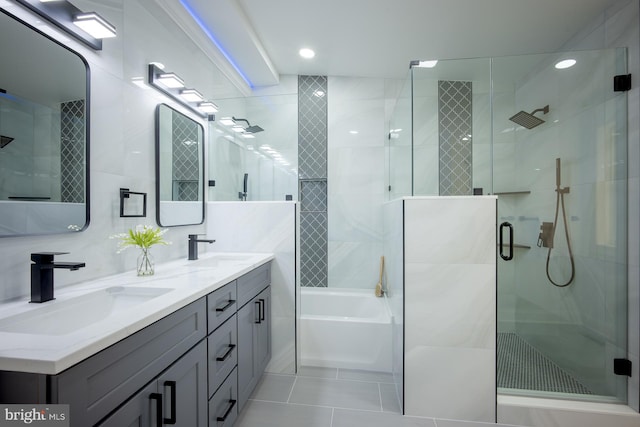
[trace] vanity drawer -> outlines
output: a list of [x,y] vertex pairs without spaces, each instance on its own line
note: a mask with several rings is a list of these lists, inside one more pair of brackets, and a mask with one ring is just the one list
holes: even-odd
[[226,379],[214,395],[209,401],[209,426],[224,427],[233,425],[238,415],[237,392],[237,368],[235,368]]
[[237,298],[236,281],[233,281],[216,290],[207,296],[208,324],[208,333],[211,333],[237,311]]
[[263,265],[244,275],[237,279],[238,309],[251,300],[266,287],[271,283],[271,261]]
[[123,398],[132,395],[140,389],[206,336],[206,300],[202,298],[156,322],[61,373],[51,378],[51,402],[69,404],[74,425],[93,425],[122,403]]
[[237,364],[237,319],[235,314],[230,318],[212,334],[208,338],[208,366],[209,388],[209,396],[213,395]]

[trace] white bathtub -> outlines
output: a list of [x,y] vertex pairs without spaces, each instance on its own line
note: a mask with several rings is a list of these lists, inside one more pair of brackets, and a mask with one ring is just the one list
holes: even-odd
[[314,288],[301,288],[301,314],[300,319],[301,365],[367,370],[385,372],[392,372],[391,334],[391,318],[386,298],[375,298],[374,290]]

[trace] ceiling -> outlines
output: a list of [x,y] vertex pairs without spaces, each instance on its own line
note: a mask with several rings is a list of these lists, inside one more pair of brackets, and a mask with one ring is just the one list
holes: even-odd
[[[251,87],[277,85],[280,75],[315,74],[319,75],[400,78],[405,76],[411,59],[443,59],[500,56],[515,54],[553,52],[559,50],[568,40],[595,20],[608,6],[624,0],[330,0],[179,0],[211,37]],[[297,53],[302,46],[315,49],[316,57],[305,61]]]

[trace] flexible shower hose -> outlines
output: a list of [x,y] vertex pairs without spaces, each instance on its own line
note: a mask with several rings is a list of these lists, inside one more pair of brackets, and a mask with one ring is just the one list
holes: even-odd
[[546,262],[546,274],[549,281],[556,287],[565,287],[572,283],[575,275],[575,264],[568,230],[566,212],[564,198],[565,191],[558,187],[557,186],[556,193],[557,191],[556,209],[555,213],[554,224],[557,224],[560,205],[562,205],[563,220],[564,224],[565,235],[567,243],[570,260],[571,270],[571,275],[568,281],[563,284],[556,283],[551,277],[549,271],[549,265],[552,248],[549,247]]

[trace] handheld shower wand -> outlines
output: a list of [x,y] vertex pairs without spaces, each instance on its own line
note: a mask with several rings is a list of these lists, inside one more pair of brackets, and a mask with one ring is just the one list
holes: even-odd
[[[575,276],[575,265],[568,229],[566,210],[564,200],[564,195],[570,192],[570,187],[561,188],[561,159],[556,157],[556,206],[554,222],[550,224],[548,223],[543,223],[539,239],[539,247],[541,241],[545,242],[544,246],[548,248],[546,263],[546,274],[549,281],[556,287],[565,287],[572,283]],[[562,207],[563,219],[565,235],[570,259],[571,273],[570,278],[564,283],[556,283],[551,277],[549,270],[550,257],[553,246],[553,238],[558,219],[560,206]],[[547,238],[543,238],[546,234]],[[550,240],[548,237],[550,233]]]
[[246,173],[244,174],[243,185],[243,191],[238,193],[240,201],[246,201],[248,189],[248,173]]

